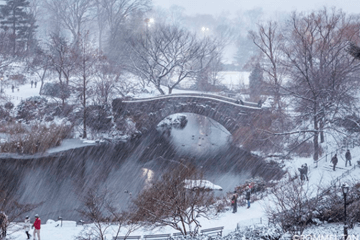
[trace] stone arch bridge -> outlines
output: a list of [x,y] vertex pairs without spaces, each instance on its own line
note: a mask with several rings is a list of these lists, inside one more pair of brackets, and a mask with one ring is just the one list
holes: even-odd
[[159,122],[168,116],[177,113],[194,113],[208,117],[216,121],[222,125],[233,135],[240,127],[256,127],[259,123],[264,124],[264,119],[269,125],[268,109],[260,107],[257,103],[238,101],[235,99],[209,94],[172,94],[163,96],[149,98],[135,99],[121,99],[123,98],[114,99],[113,104],[114,119],[118,126],[123,124],[126,118],[131,118],[136,124],[137,129],[144,133],[157,126]]

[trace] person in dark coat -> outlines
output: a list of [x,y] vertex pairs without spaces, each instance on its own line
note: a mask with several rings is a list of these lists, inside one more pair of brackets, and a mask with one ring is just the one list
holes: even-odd
[[15,88],[14,85],[12,85],[12,91],[13,93]]
[[298,169],[300,173],[300,178],[302,182],[304,179],[304,165],[303,165],[299,168]]
[[31,89],[33,87],[33,83],[34,83],[32,79],[31,84]]
[[338,162],[337,154],[335,154],[333,158],[332,157],[331,161],[333,165],[333,171],[335,171],[336,166]]
[[308,176],[308,167],[306,163],[303,165],[303,176],[305,181],[305,177],[307,181],[309,181]]
[[250,203],[251,193],[251,189],[248,187],[246,187],[245,196],[245,198],[247,202],[247,209],[251,208],[250,207]]
[[345,167],[347,167],[347,163],[349,162],[350,167],[351,165],[351,154],[348,148],[345,154],[346,164],[345,162]]
[[6,214],[2,211],[0,213],[0,224],[1,234],[0,236],[1,240],[3,238],[5,239],[7,232],[8,218]]
[[237,211],[237,200],[238,196],[235,190],[234,193],[231,199],[231,204],[233,208],[233,213],[236,213]]

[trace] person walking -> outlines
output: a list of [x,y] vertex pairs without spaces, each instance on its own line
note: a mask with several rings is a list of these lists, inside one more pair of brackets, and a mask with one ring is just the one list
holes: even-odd
[[34,82],[35,81],[31,80],[31,89],[33,86]]
[[35,228],[33,233],[34,237],[34,240],[36,239],[36,233],[38,237],[38,240],[40,240],[40,232],[41,224],[41,220],[38,214],[36,214],[35,217],[35,222],[33,223],[33,227]]
[[35,89],[37,86],[37,81],[35,81],[34,83]]
[[308,176],[308,167],[306,162],[303,166],[303,176],[304,180],[307,179],[305,180],[309,181]]
[[336,166],[338,162],[337,154],[335,154],[333,158],[332,157],[331,161],[333,164],[333,171],[335,171]]
[[345,154],[346,164],[345,162],[345,167],[347,167],[347,163],[349,162],[350,167],[351,165],[351,154],[348,148]]
[[231,200],[231,204],[233,208],[233,213],[236,213],[237,211],[237,200],[238,196],[235,190],[234,193],[232,196]]
[[3,238],[5,239],[7,232],[8,217],[7,216],[2,210],[0,213],[0,223],[1,233],[0,237],[1,239]]
[[24,224],[25,222],[24,226],[25,232],[27,236],[27,239],[30,239],[30,231],[31,225],[29,216],[26,216],[25,219]]
[[14,85],[12,85],[12,91],[14,94],[14,89],[15,89]]
[[250,207],[250,202],[251,194],[251,190],[249,186],[247,188],[246,186],[245,197],[245,198],[247,202],[247,209],[251,208]]
[[299,168],[298,169],[300,173],[300,180],[303,181],[304,179],[304,165],[303,165]]

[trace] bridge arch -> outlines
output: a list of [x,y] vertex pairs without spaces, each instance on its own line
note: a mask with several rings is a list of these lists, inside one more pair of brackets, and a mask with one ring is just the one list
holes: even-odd
[[192,113],[202,115],[210,118],[216,121],[226,128],[232,135],[241,127],[251,127],[262,118],[263,114],[267,111],[254,103],[248,102],[237,103],[236,99],[229,98],[215,95],[203,94],[173,94],[159,97],[136,99],[115,99],[113,102],[113,110],[116,123],[127,118],[132,118],[136,125],[137,129],[144,133],[155,127],[165,118],[170,115],[178,113]]

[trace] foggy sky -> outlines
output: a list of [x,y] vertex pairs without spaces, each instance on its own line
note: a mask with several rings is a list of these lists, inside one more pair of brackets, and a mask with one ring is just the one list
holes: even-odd
[[211,14],[217,16],[226,13],[234,14],[239,11],[244,11],[260,7],[267,13],[281,12],[285,11],[290,12],[295,10],[300,11],[317,10],[324,6],[340,8],[347,13],[360,13],[360,0],[153,0],[154,6],[159,6],[167,9],[173,5],[177,5],[185,8],[185,13],[189,15],[202,14]]

